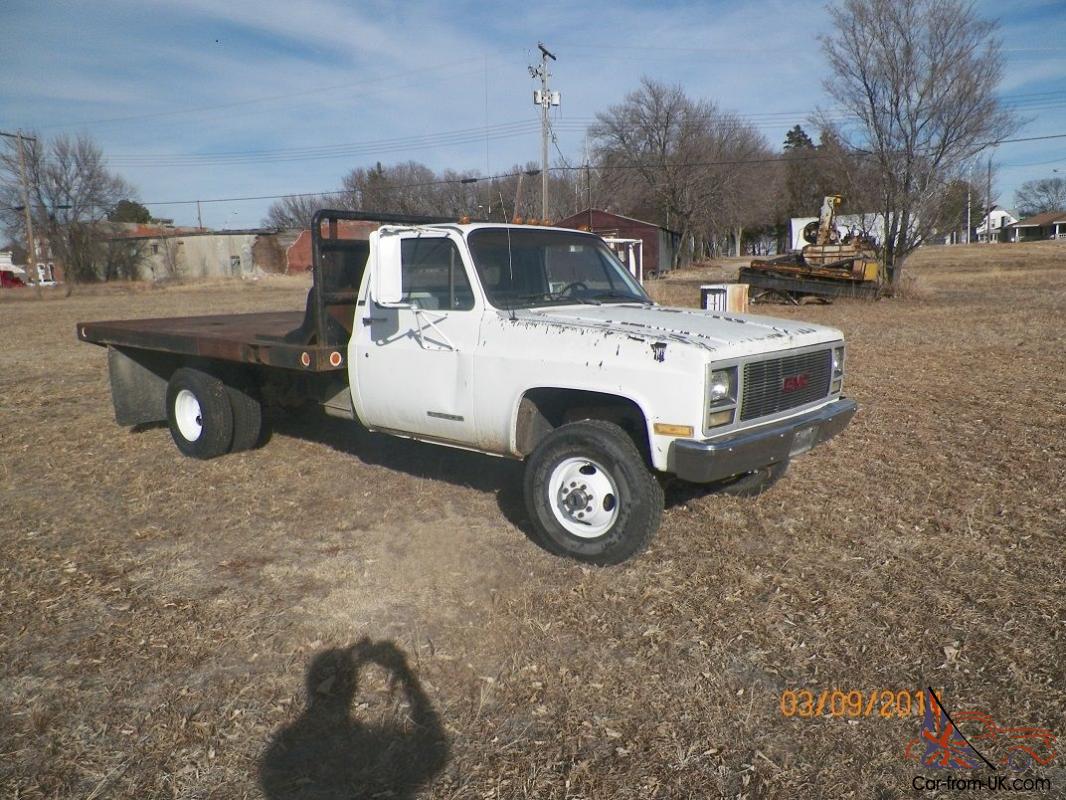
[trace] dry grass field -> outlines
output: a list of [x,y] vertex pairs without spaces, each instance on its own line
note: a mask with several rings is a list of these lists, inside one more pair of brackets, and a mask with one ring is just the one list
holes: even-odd
[[[526,539],[519,464],[366,434],[352,424],[313,415],[277,420],[265,448],[208,462],[182,459],[162,426],[129,431],[113,424],[103,350],[75,341],[76,320],[302,307],[305,284],[292,280],[84,291],[0,296],[0,792],[3,798],[664,798],[892,798],[908,796],[917,767],[903,756],[922,719],[882,694],[937,687],[949,710],[984,710],[1003,726],[1041,725],[1066,738],[1066,245],[931,248],[913,257],[906,298],[760,308],[761,312],[841,327],[850,344],[846,390],[862,408],[843,436],[795,461],[785,479],[756,500],[671,489],[660,535],[647,553],[623,567],[595,570],[549,556]],[[688,270],[651,287],[664,302],[696,305],[699,285],[723,269]],[[803,715],[783,691],[830,692],[820,716]],[[1032,774],[1053,778],[1052,796],[1066,796],[1066,753]],[[833,715],[834,690],[862,692],[858,715]]]

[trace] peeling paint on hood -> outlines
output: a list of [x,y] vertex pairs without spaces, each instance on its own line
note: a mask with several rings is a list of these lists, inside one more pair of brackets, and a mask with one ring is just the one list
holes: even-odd
[[798,347],[841,339],[843,335],[836,329],[809,323],[748,314],[730,314],[692,309],[632,304],[613,304],[600,306],[586,305],[523,310],[516,312],[515,322],[547,324],[554,327],[597,331],[605,335],[621,334],[633,339],[683,343],[714,352],[719,357],[732,356],[739,350],[749,350],[751,344],[758,343],[761,352]]

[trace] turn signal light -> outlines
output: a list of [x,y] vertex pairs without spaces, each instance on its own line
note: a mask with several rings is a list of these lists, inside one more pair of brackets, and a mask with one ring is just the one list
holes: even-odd
[[692,437],[694,434],[694,428],[690,426],[660,423],[655,423],[653,427],[655,434],[659,435],[681,437]]

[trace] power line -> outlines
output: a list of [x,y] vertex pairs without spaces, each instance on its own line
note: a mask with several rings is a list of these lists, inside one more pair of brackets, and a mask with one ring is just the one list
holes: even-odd
[[[236,150],[198,153],[112,153],[107,160],[115,167],[159,168],[213,166],[232,166],[246,163],[307,161],[357,157],[406,149],[461,145],[483,140],[511,138],[531,133],[527,120],[416,136],[292,148]],[[729,114],[731,118],[711,121],[710,126],[716,129],[730,128],[739,123],[760,130],[776,129],[806,115],[805,111],[753,112],[744,116]],[[1005,95],[1000,100],[1018,111],[1041,111],[1066,106],[1066,89]],[[240,102],[120,118],[95,122],[119,121],[227,108],[296,96],[292,94],[279,94]],[[557,139],[557,132],[584,132],[588,125],[596,122],[598,118],[584,116],[551,122],[553,140],[561,155]],[[839,107],[822,112],[826,121],[841,123],[858,119],[856,114]],[[425,69],[378,78],[381,82],[420,73]],[[341,84],[299,93],[304,94],[333,90],[354,84]],[[477,59],[464,59],[443,65],[461,65]]]
[[570,163],[560,148],[553,124],[549,119],[548,124],[548,128],[552,144],[553,144],[564,166],[570,167]]
[[[485,138],[500,139],[527,135],[534,132],[539,124],[526,120],[481,127],[398,138],[305,147],[268,150],[240,150],[199,153],[113,153],[108,156],[108,163],[116,167],[145,167],[218,166],[245,163],[300,161],[349,157],[407,149],[466,144],[481,141]],[[587,125],[579,120],[548,121],[552,132],[584,132]],[[733,128],[737,122],[712,123],[715,128]]]
[[[235,150],[198,153],[116,153],[109,155],[108,162],[117,167],[141,167],[156,168],[236,165],[246,163],[307,161],[354,157],[412,149],[469,144],[487,139],[502,139],[528,135],[535,129],[532,122],[522,120],[481,127],[404,137],[292,148]],[[777,129],[801,116],[803,112],[768,112],[760,115],[713,121],[709,125],[715,129],[729,129],[739,124],[762,130]],[[1066,99],[1056,100],[1045,95],[1066,95],[1066,92],[1032,93],[1044,96],[1018,101],[1015,109],[1036,111],[1066,106]],[[593,117],[576,117],[549,123],[554,142],[558,150],[558,132],[582,132],[597,119]],[[857,114],[830,111],[826,116],[827,121],[839,123],[857,119]],[[774,115],[780,115],[780,122],[758,121],[755,116],[768,120]]]
[[[793,155],[745,159],[675,162],[662,164],[650,163],[600,165],[597,169],[601,171],[666,168],[680,168],[710,166],[734,166],[831,159],[836,156],[823,154],[814,154],[801,156]],[[205,199],[141,202],[146,206],[191,205],[198,203],[211,203],[271,200],[304,197],[341,195],[351,193],[347,188],[324,191]],[[403,184],[384,185],[377,188],[386,190],[420,188],[443,185],[495,181],[530,173],[526,171],[515,171],[488,176],[453,178]],[[975,147],[984,148],[1005,144],[1060,139],[1066,138],[1066,133],[1027,137],[1020,137],[975,143]],[[571,172],[585,169],[585,165],[549,167],[549,172]],[[865,157],[872,155],[869,151],[855,150],[850,155]]]

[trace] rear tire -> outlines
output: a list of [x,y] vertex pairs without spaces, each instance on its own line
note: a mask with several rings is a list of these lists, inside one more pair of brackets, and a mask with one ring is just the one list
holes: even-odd
[[174,372],[168,384],[166,395],[167,417],[173,439],[179,450],[187,456],[202,459],[214,458],[229,451],[233,438],[233,413],[225,386],[219,379],[198,370],[187,368],[180,368]]
[[246,385],[235,385],[228,383],[224,386],[231,406],[233,420],[233,437],[229,451],[234,453],[253,449],[259,445],[262,432],[262,407],[252,388]]
[[596,420],[585,420],[560,426],[543,439],[527,460],[524,487],[527,509],[543,545],[554,553],[597,565],[618,564],[634,556],[646,547],[658,529],[664,502],[662,488],[649,469],[631,438],[616,424]]

